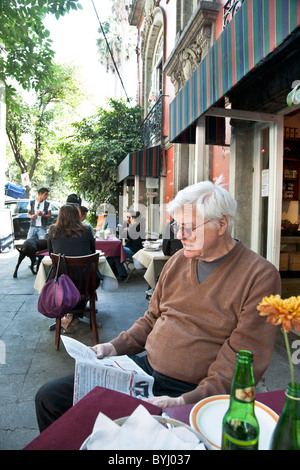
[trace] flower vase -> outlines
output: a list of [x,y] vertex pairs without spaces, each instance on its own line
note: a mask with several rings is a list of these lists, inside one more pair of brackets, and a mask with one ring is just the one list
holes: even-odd
[[300,450],[300,384],[292,384],[290,383],[287,388],[286,393],[286,399],[280,416],[272,436],[270,446],[270,450]]

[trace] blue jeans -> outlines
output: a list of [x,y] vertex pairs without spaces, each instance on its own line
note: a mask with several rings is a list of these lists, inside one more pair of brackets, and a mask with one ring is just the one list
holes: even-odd
[[[119,276],[125,278],[123,277],[127,277],[127,272],[125,267],[122,262],[121,264],[120,257],[115,256],[117,257],[108,257],[107,260],[112,268],[116,268],[118,275]],[[123,247],[126,255],[126,258],[132,259],[132,257],[134,254],[134,252],[129,248],[125,246]]]
[[37,226],[39,227],[34,226],[30,226],[29,231],[28,229],[27,239],[33,238],[36,239],[45,239],[47,228],[46,226]]
[[129,248],[125,246],[123,247],[126,255],[126,258],[132,259],[132,258],[135,253]]

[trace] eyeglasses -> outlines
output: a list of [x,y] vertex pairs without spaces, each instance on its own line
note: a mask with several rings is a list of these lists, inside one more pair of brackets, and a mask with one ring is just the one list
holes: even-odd
[[201,224],[193,228],[188,228],[183,225],[178,225],[177,222],[174,222],[170,224],[170,227],[176,236],[179,230],[180,231],[181,229],[182,234],[182,238],[187,239],[189,239],[193,237],[193,232],[198,228],[204,225],[214,219],[208,219],[208,220]]

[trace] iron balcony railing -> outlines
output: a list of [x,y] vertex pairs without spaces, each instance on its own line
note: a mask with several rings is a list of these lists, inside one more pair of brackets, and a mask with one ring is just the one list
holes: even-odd
[[227,24],[230,22],[237,11],[241,6],[244,1],[245,0],[229,0],[224,4],[223,11],[223,29],[226,28]]
[[152,107],[143,122],[141,127],[142,129],[142,138],[143,148],[148,148],[156,145],[161,143],[162,137],[163,108],[163,99],[165,95],[160,94],[156,102]]

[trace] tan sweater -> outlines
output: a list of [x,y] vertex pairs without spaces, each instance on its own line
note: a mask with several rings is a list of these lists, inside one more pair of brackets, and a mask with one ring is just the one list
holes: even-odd
[[122,333],[112,342],[119,354],[136,354],[146,349],[149,362],[153,369],[172,378],[196,384],[195,390],[183,395],[185,403],[194,403],[207,396],[229,393],[235,367],[237,350],[244,349],[252,351],[254,358],[254,374],[257,383],[270,362],[277,328],[267,323],[265,317],[260,317],[256,307],[264,296],[281,293],[281,284],[280,275],[273,265],[238,242],[207,279],[200,285],[197,276],[197,260],[185,258],[182,249],[166,263],[149,304],[149,310],[128,330]]

